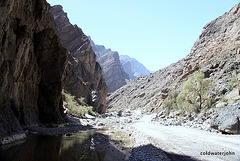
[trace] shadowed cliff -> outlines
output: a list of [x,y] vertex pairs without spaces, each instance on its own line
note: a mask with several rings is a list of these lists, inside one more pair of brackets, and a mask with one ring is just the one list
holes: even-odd
[[106,98],[108,91],[108,89],[104,79],[102,76],[102,70],[98,62],[96,62],[96,55],[92,49],[91,44],[88,38],[79,27],[70,23],[66,13],[63,10],[62,6],[58,5],[52,7],[54,14],[54,19],[57,25],[58,29],[58,34],[64,47],[65,47],[69,50],[68,59],[68,64],[64,81],[64,89],[70,93],[78,98],[82,97],[85,98],[87,104],[92,105],[96,111],[101,113],[105,112]]
[[63,116],[62,109],[62,98],[61,94],[63,74],[67,63],[67,50],[63,48],[55,31],[56,26],[53,22],[52,12],[48,3],[44,0],[35,0],[29,1],[25,0],[19,1],[9,0],[0,1],[0,13],[1,17],[0,22],[0,78],[0,130],[1,142],[3,137],[22,132],[21,125],[29,125],[39,123],[56,123],[62,120]]

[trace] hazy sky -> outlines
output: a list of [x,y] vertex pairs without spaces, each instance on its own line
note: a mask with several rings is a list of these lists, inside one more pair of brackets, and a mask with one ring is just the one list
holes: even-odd
[[67,13],[71,23],[76,24],[81,28],[86,35],[91,36],[92,40],[97,44],[102,45],[115,51],[118,51],[120,55],[128,55],[131,57],[135,58],[147,67],[151,71],[160,69],[183,58],[189,53],[191,48],[201,32],[204,25],[228,11],[236,4],[240,2],[239,0],[46,0],[52,5],[60,4]]

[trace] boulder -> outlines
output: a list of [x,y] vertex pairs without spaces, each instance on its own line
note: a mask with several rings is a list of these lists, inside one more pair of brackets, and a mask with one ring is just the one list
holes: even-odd
[[236,134],[240,134],[240,103],[235,103],[235,104],[228,106],[227,106],[223,108],[218,110],[216,115],[215,116],[214,115],[211,123],[211,127],[216,129],[224,133]]

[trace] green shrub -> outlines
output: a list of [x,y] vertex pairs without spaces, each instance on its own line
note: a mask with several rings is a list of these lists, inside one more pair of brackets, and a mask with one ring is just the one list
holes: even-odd
[[177,97],[177,102],[178,106],[187,111],[190,113],[194,112],[198,113],[202,111],[201,110],[205,108],[209,105],[210,99],[208,98],[209,94],[209,91],[213,88],[213,84],[211,79],[204,79],[204,73],[200,72],[195,72],[195,74],[191,77],[184,83],[183,84],[182,90]]
[[85,102],[85,98],[83,97],[79,97],[81,98],[77,98],[76,101],[79,103],[77,104],[83,105],[87,105]]
[[92,106],[88,106],[85,102],[85,99],[83,97],[79,98],[76,99],[74,95],[73,97],[72,95],[67,93],[63,91],[62,93],[65,99],[64,100],[64,104],[67,109],[67,113],[71,115],[84,116],[85,114],[89,114],[94,116],[96,115],[94,111],[93,113],[93,108]]
[[177,97],[179,93],[179,91],[177,90],[172,90],[174,91],[170,91],[168,94],[168,97],[163,101],[163,105],[164,104],[166,108],[165,108],[167,116],[169,114],[171,110],[176,109],[177,109]]

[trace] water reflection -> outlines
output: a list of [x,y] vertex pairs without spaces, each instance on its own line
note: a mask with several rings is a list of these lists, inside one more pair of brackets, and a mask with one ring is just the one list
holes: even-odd
[[89,131],[84,131],[73,134],[69,136],[41,136],[33,135],[29,136],[27,140],[23,144],[17,145],[10,147],[5,146],[1,147],[0,154],[0,160],[3,161],[82,161],[80,160],[86,161],[121,160],[126,160],[126,155],[122,153],[117,149],[112,146],[109,142],[109,138],[105,135],[100,133],[93,130],[87,130]]
[[58,156],[58,153],[61,146],[61,138],[63,137],[45,136],[35,136],[31,135],[33,136],[29,136],[25,143],[21,144],[23,145],[18,145],[10,147],[2,147],[1,158],[1,160],[10,161],[42,161],[44,160],[48,161],[52,161],[57,160]]

